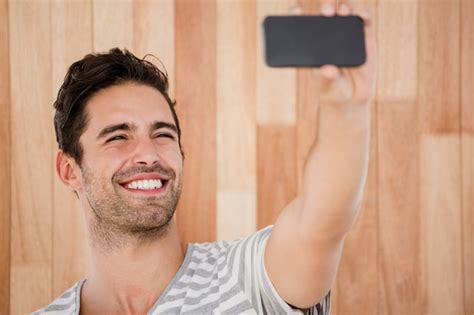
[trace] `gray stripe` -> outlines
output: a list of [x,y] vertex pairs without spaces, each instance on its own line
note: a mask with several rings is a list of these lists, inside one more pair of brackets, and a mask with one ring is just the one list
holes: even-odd
[[[209,280],[209,282],[201,284],[201,283],[192,282],[192,278],[189,282],[178,281],[173,287],[173,289],[179,289],[188,288],[194,290],[201,290],[205,289],[209,287],[209,283],[213,280]],[[231,275],[229,271],[227,271],[224,276],[219,279],[219,283],[222,279],[222,281],[227,281],[231,279]],[[222,268],[226,267],[224,264]]]
[[174,295],[168,295],[162,299],[160,305],[165,305],[166,303],[175,301],[180,299],[184,299],[188,293],[188,291],[184,291],[179,293],[178,293]]
[[[194,256],[191,256],[193,257],[190,257],[190,263],[192,262],[198,265],[200,265],[204,263],[206,265],[214,265],[217,261],[219,258],[214,257],[204,258],[205,259]],[[209,260],[208,259],[212,261],[210,262],[206,261]],[[224,254],[220,254],[221,257]],[[210,259],[211,258],[213,259]]]
[[[244,277],[243,273],[245,272],[244,268],[242,268],[245,255],[245,250],[251,238],[247,238],[246,240],[238,244],[237,247],[240,248],[240,256],[238,257],[234,257],[229,263],[229,269],[233,271],[233,267],[234,263],[238,263],[239,265],[238,271],[238,275],[234,275],[240,277],[238,278]],[[234,255],[237,256],[237,253]]]
[[214,254],[218,251],[216,251],[216,246],[209,246],[201,244],[195,244],[195,246],[194,251],[200,254],[206,254],[204,255]]
[[173,289],[181,289],[188,288],[188,289],[196,291],[203,290],[209,287],[209,283],[201,284],[193,282],[185,283],[187,282],[178,282],[175,286],[174,284]]
[[178,306],[176,306],[165,311],[161,311],[157,314],[163,315],[161,314],[170,315],[180,314],[181,312],[182,305]]
[[227,255],[227,259],[229,266],[229,270],[233,270],[233,264],[235,260],[235,256],[237,251],[238,245],[240,243],[238,243],[236,244],[230,248],[230,250]]
[[181,298],[185,298],[185,304],[190,304],[190,305],[199,303],[203,299],[207,297],[208,295],[213,294],[218,292],[220,287],[232,280],[230,273],[226,273],[223,277],[219,278],[217,274],[215,274],[210,281],[218,279],[218,284],[211,287],[207,284],[199,285],[194,283],[189,283],[188,286],[191,290],[191,284],[195,287],[194,291],[203,291],[202,294],[197,297],[186,297],[186,295],[190,290],[185,291],[174,295],[170,295],[170,293],[165,297],[163,297],[162,302],[163,305],[169,302],[178,300]]
[[227,314],[231,315],[243,313],[245,311],[247,311],[252,308],[250,303],[248,302],[250,301],[242,301],[228,309],[222,312],[222,314]]
[[59,298],[68,298],[72,293],[73,295],[74,291],[70,289],[69,290],[63,293]]
[[74,304],[74,300],[67,304],[52,304],[48,306],[44,309],[44,312],[57,311],[65,310],[70,307],[70,306]]
[[252,306],[253,304],[254,308],[258,309],[258,307],[257,303],[261,304],[257,295],[257,287],[254,285],[255,279],[258,284],[258,270],[259,268],[257,262],[257,257],[255,257],[255,254],[261,256],[259,255],[263,255],[263,253],[257,252],[262,249],[260,248],[261,238],[255,237],[255,239],[253,243],[252,242],[251,259],[251,266],[246,266],[247,270],[248,268],[251,273],[251,276],[249,280],[253,282],[250,283],[252,302]]
[[[183,314],[205,314],[210,313],[215,309],[222,303],[238,294],[240,290],[239,286],[236,284],[228,291],[223,294],[216,300],[200,306],[189,311],[183,312]],[[187,298],[186,301],[187,303]]]
[[213,275],[216,271],[220,271],[224,269],[227,264],[225,259],[217,265],[209,266],[212,267],[212,270],[208,270],[204,269],[201,267],[199,267],[200,264],[192,259],[190,260],[194,262],[199,265],[197,269],[189,269],[185,271],[184,275],[192,276],[194,275],[198,275],[204,277],[209,277]]
[[212,265],[216,263],[217,262],[217,258],[213,256],[209,256],[205,257],[202,261],[198,261],[201,263],[206,263]]

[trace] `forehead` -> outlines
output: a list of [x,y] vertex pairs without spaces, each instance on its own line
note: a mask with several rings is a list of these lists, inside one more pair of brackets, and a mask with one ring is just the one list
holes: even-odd
[[126,83],[118,85],[112,86],[102,90],[90,98],[87,104],[86,109],[88,116],[88,130],[95,131],[107,125],[126,122],[132,122],[139,126],[143,124],[148,124],[155,121],[162,121],[174,123],[172,113],[166,100],[162,94],[156,89],[152,87],[135,83]]

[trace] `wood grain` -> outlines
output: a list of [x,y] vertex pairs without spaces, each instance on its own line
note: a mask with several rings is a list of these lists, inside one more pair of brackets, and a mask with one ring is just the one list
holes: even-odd
[[93,48],[95,52],[104,52],[115,47],[132,49],[133,41],[133,11],[132,0],[108,1],[110,0],[93,0]]
[[426,292],[426,298],[422,313],[431,314],[464,314],[463,295],[463,287],[462,230],[458,227],[462,226],[462,218],[460,194],[461,188],[460,149],[460,138],[458,134],[452,135],[424,135],[421,140],[420,171],[420,204],[422,220],[421,229],[421,239],[423,260],[423,269],[426,274],[423,285]]
[[459,133],[460,129],[460,65],[460,0],[442,1],[419,0],[420,11],[419,20],[419,55],[418,66],[419,70],[418,85],[419,127],[422,133]]
[[[418,8],[418,0],[407,0],[402,2],[386,1],[382,1],[378,2],[377,11],[379,15],[377,27],[379,66],[378,75],[378,86],[377,90],[379,99],[386,102],[413,101],[417,94],[417,85],[418,65],[417,58],[418,40],[417,36]],[[403,49],[394,49],[394,47],[403,47]]]
[[222,1],[217,3],[217,75],[216,79],[217,101],[217,217],[217,239],[236,239],[252,233],[256,228],[256,195],[257,191],[256,166],[256,89],[255,85],[256,63],[255,45],[256,37],[256,5],[252,2]]
[[[77,199],[55,178],[53,167],[55,144],[52,126],[52,103],[69,64],[91,51],[104,51],[116,46],[129,48],[140,57],[151,52],[163,62],[170,76],[172,94],[177,100],[186,157],[184,164],[184,189],[177,216],[183,242],[236,238],[274,222],[279,212],[299,192],[304,161],[317,133],[319,103],[315,76],[312,70],[270,69],[264,64],[261,22],[266,14],[285,14],[298,2],[306,13],[318,13],[319,0],[246,1],[186,0],[0,1],[0,186],[0,314],[25,314],[50,302],[61,291],[83,277],[87,266],[84,229]],[[376,11],[373,20],[377,33],[379,64],[376,101],[373,110],[371,161],[362,213],[346,241],[338,275],[332,290],[332,314],[474,314],[474,190],[474,2],[470,0],[407,0],[401,1],[354,0],[356,6],[367,4]]]
[[474,278],[474,88],[474,31],[474,2],[469,0],[462,0],[461,17],[461,87],[461,149],[462,197],[463,265],[464,293],[464,305],[465,313],[470,314],[474,314],[474,281],[469,280]]
[[11,150],[10,136],[10,68],[8,26],[9,19],[8,14],[8,1],[0,1],[0,175],[0,187],[3,187],[0,191],[0,263],[0,302],[0,314],[9,314],[10,304],[10,240],[11,191],[10,148]]
[[262,228],[270,224],[274,224],[279,214],[284,207],[296,197],[297,191],[295,140],[295,127],[283,125],[264,125],[257,128],[257,161],[258,177],[257,181],[258,193],[258,204],[257,227]]
[[257,2],[257,15],[258,27],[256,51],[256,56],[263,56],[257,59],[257,122],[259,125],[268,124],[294,125],[296,122],[296,69],[269,68],[264,62],[263,55],[263,37],[261,24],[266,15],[288,14],[290,9],[296,5],[298,1],[292,0],[283,0],[281,1],[261,1]]
[[[419,142],[417,128],[417,89],[416,91],[418,41],[417,36],[417,1],[406,1],[398,3],[388,1],[378,3],[378,18],[377,31],[379,46],[379,80],[377,88],[378,108],[378,154],[378,247],[378,272],[379,314],[402,313],[417,313],[423,302],[423,293],[420,288],[422,282],[420,276],[422,269],[420,261],[420,243],[419,184]],[[404,49],[392,49],[402,45]]]
[[[58,176],[54,176],[53,187],[54,222],[53,227],[53,296],[57,296],[70,287],[77,281],[85,277],[89,261],[85,227],[82,210],[76,196],[59,180]],[[67,70],[70,65],[92,51],[92,3],[75,1],[73,2],[53,2],[51,10],[52,36],[52,79],[52,94],[56,95],[62,83]],[[53,149],[58,147],[54,135],[51,135]],[[49,104],[50,108],[53,111],[53,105]],[[76,34],[72,39],[70,34]]]
[[181,238],[184,243],[191,241],[210,241],[215,239],[216,222],[216,192],[217,188],[216,161],[216,15],[216,1],[207,0],[195,1],[177,0],[175,4],[175,66],[177,110],[183,130],[182,141],[186,157],[184,163],[183,191],[179,206],[177,215]]
[[257,34],[257,55],[262,57],[257,59],[256,76],[256,91],[257,109],[256,113],[257,129],[257,193],[258,197],[257,204],[258,213],[257,218],[257,227],[261,228],[269,224],[273,224],[281,211],[297,194],[298,184],[296,165],[296,104],[296,69],[271,68],[266,65],[263,56],[263,35],[261,24],[267,15],[286,14],[299,2],[295,1],[258,1],[257,6],[257,19],[259,27]]
[[52,189],[53,174],[52,161],[52,140],[51,107],[52,101],[51,68],[50,4],[46,2],[14,2],[10,3],[9,14],[10,62],[11,70],[11,114],[12,158],[11,163],[12,191],[11,238],[11,305],[10,314],[26,314],[50,301],[52,297],[52,222],[53,218]]
[[[174,43],[174,6],[172,0],[162,0],[158,1],[148,0],[133,1],[133,51],[140,58],[148,54],[152,54],[162,62],[169,76],[170,88],[170,95],[174,95],[174,90],[175,86],[174,79],[174,54],[175,50]],[[152,57],[146,58],[161,68],[160,62]]]
[[[419,56],[418,107],[419,127],[423,135],[420,144],[420,218],[420,239],[423,276],[420,287],[425,296],[419,312],[437,314],[460,314],[464,312],[463,303],[462,244],[461,187],[460,94],[460,34],[460,1],[420,1],[419,32]],[[439,23],[441,18],[444,23]]]

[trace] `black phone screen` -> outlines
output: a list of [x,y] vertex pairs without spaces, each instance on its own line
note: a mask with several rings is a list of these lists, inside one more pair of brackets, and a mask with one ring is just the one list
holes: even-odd
[[365,62],[366,58],[363,20],[357,16],[336,16],[332,17],[318,16],[267,16],[263,23],[265,42],[265,60],[270,67],[317,67],[327,64],[345,67],[359,66]]

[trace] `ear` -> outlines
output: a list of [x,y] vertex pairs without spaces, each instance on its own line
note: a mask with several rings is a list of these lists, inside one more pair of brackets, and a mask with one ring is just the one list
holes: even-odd
[[63,150],[58,150],[56,157],[56,171],[60,179],[66,186],[70,187],[74,191],[79,193],[82,189],[82,176],[80,168],[77,164],[75,160],[67,154],[62,151]]

